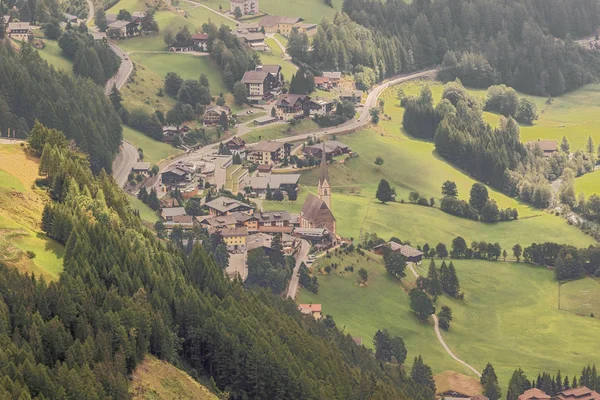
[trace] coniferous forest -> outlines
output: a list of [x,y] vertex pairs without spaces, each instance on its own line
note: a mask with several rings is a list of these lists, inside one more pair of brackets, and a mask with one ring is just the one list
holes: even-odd
[[92,171],[98,173],[103,167],[106,171],[111,172],[112,161],[118,150],[122,139],[122,131],[121,122],[116,112],[101,88],[89,79],[70,76],[49,66],[32,47],[24,46],[18,54],[7,45],[0,45],[0,129],[5,137],[9,129],[23,139],[34,125],[36,119],[48,127],[57,129],[63,132],[68,140],[73,140],[81,151],[89,155]]

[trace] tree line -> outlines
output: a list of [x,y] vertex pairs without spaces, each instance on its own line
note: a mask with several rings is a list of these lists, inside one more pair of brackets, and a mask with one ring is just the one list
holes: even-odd
[[49,66],[30,46],[26,45],[17,53],[7,44],[0,44],[0,130],[5,137],[9,129],[17,137],[25,138],[37,119],[47,127],[58,129],[82,151],[89,155],[90,165],[95,174],[104,169],[111,172],[113,158],[118,151],[122,139],[122,130],[121,123],[117,114],[106,97],[103,90],[90,80],[79,77],[73,77]]
[[355,345],[350,336],[342,334],[335,326],[300,314],[293,302],[283,300],[261,289],[244,290],[239,281],[230,282],[215,261],[197,241],[189,253],[174,243],[162,241],[142,226],[124,194],[107,174],[92,175],[86,156],[69,146],[65,136],[54,130],[46,130],[31,147],[32,154],[42,154],[40,186],[47,188],[55,202],[46,206],[44,228],[65,243],[64,270],[58,282],[47,283],[43,278],[25,275],[0,265],[0,327],[3,380],[0,384],[0,393],[10,392],[11,397],[115,399],[126,399],[128,377],[147,352],[170,362],[180,362],[193,374],[211,376],[218,388],[235,398],[321,398],[366,399],[371,398],[430,399],[434,392],[412,379],[397,366],[380,364],[368,349]]

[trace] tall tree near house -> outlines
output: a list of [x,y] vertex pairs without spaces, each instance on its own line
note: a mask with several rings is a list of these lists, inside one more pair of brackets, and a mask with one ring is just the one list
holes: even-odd
[[480,213],[482,212],[489,199],[487,188],[483,184],[479,183],[473,183],[470,193],[470,197],[469,204],[474,208]]
[[451,261],[448,267],[448,288],[447,293],[451,296],[455,297],[459,297],[460,285],[456,270],[452,262]]
[[400,279],[406,276],[405,270],[406,266],[406,258],[402,254],[389,251],[384,253],[384,262],[386,270],[388,273],[397,278]]
[[[241,105],[246,103],[247,101],[248,96],[248,92],[245,84],[241,82],[238,82],[234,84],[233,93],[236,104]],[[272,110],[275,110],[274,106]]]
[[236,19],[240,19],[243,15],[241,10],[240,7],[236,7],[234,11],[234,14]]
[[179,91],[183,83],[183,79],[177,74],[173,72],[168,72],[165,78],[164,87],[166,94],[172,97],[176,98]]
[[568,154],[570,150],[570,145],[568,140],[565,135],[564,137],[563,135],[560,146],[561,151]]
[[155,10],[149,9],[145,12],[144,18],[143,16],[140,23],[140,27],[142,31],[147,32],[159,32],[159,28],[158,24],[155,19],[154,15],[154,11]]
[[118,14],[117,16],[117,20],[127,21],[131,21],[132,20],[132,16],[130,12],[129,11],[125,9],[121,9]]
[[94,21],[96,25],[100,30],[104,32],[105,31],[107,27],[107,23],[106,16],[104,9],[100,7],[96,9],[94,16]]

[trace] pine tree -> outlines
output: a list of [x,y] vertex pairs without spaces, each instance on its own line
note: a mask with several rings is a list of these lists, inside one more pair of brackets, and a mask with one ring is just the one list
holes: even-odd
[[488,362],[482,373],[482,375],[480,379],[480,384],[484,385],[486,381],[490,381],[490,380],[497,383],[498,381],[497,376],[493,367],[491,363]]
[[455,297],[458,297],[460,289],[459,279],[458,278],[456,270],[452,262],[451,261],[448,268],[449,270],[448,288],[448,292],[451,296]]
[[586,150],[588,154],[593,155],[594,155],[595,150],[595,146],[592,138],[589,134],[586,145]]
[[428,291],[433,297],[435,302],[439,296],[442,292],[442,285],[441,285],[437,269],[434,260],[431,260],[430,265],[428,271],[427,278],[429,283],[428,287]]
[[446,261],[442,261],[442,262],[439,273],[439,278],[441,286],[443,291],[449,294],[450,292],[450,275],[448,267],[445,262]]
[[424,363],[422,358],[420,354],[418,357],[415,357],[413,365],[411,372],[411,379],[420,384],[424,386],[429,388],[434,394],[436,388],[435,383],[431,369],[428,365],[424,364]]
[[569,142],[566,137],[567,136],[563,136],[561,142],[560,147],[561,151],[562,151],[568,154],[570,150],[570,146]]
[[382,361],[389,362],[391,361],[392,354],[390,337],[387,331],[382,331],[378,330],[374,336],[373,340],[373,344],[376,350],[375,353],[375,358]]

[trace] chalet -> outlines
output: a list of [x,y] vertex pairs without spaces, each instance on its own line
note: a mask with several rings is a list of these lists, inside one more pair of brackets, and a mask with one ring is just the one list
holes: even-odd
[[190,37],[193,43],[194,48],[199,51],[204,51],[204,52],[208,51],[208,34],[204,33],[196,33]]
[[358,90],[355,90],[351,91],[345,91],[341,93],[340,98],[341,101],[347,101],[352,102],[356,104],[360,104],[362,97],[362,91]]
[[518,396],[518,400],[550,400],[551,396],[547,395],[544,391],[541,390],[536,388],[533,388],[526,391],[522,394]]
[[107,26],[107,32],[110,37],[117,37],[121,38],[134,36],[139,34],[139,24],[134,22],[122,20],[117,20]]
[[258,232],[258,218],[252,215],[237,211],[230,214],[236,221],[236,225],[239,227],[245,226],[249,232]]
[[200,223],[201,227],[210,230],[217,230],[225,228],[234,228],[238,225],[238,221],[234,216],[230,215],[224,215],[220,216],[201,216],[196,218],[199,223]]
[[291,33],[293,28],[297,28],[300,33],[305,31],[302,26],[303,19],[299,17],[279,16],[269,15],[264,17],[263,17],[259,23],[260,26],[264,28],[265,32],[270,33],[279,33],[285,36],[289,36]]
[[531,141],[526,144],[532,149],[538,147],[543,153],[543,157],[549,157],[558,150],[558,145],[557,141],[553,140],[542,140],[538,139],[537,141]]
[[280,66],[276,65],[272,66],[259,66],[253,71],[247,71],[242,78],[241,82],[245,84],[248,92],[248,102],[251,104],[263,104],[272,99],[275,95],[280,93],[283,84]]
[[297,307],[299,307],[299,311],[303,314],[307,315],[311,315],[317,320],[322,318],[322,305],[320,304],[301,304]]
[[258,231],[264,233],[292,233],[293,228],[290,224],[290,214],[286,211],[274,211],[272,212],[262,212],[255,215],[258,220]]
[[315,86],[320,89],[325,90],[329,90],[333,87],[332,83],[328,77],[320,76],[315,76],[314,79]]
[[268,188],[274,191],[279,190],[287,193],[296,192],[298,184],[301,174],[274,174],[270,173],[263,176],[254,176],[250,178],[249,185],[252,189],[252,191],[260,195],[265,194]]
[[229,151],[233,154],[237,154],[242,153],[246,150],[246,142],[242,139],[238,137],[234,137],[226,143],[226,146]]
[[328,79],[331,86],[336,88],[339,84],[341,80],[341,72],[337,71],[330,71],[328,72],[323,72],[322,76]]
[[253,120],[254,125],[257,126],[262,126],[278,121],[277,117],[266,115],[267,116],[260,117]]
[[270,255],[273,236],[268,234],[263,233],[259,233],[254,235],[249,236],[247,240],[247,252],[258,248],[262,248],[266,256]]
[[562,391],[555,396],[552,400],[600,400],[600,395],[597,391],[592,390],[585,386],[580,387],[576,388]]
[[328,174],[328,169],[325,152],[322,152],[320,175],[318,185],[318,197],[311,194],[307,197],[300,213],[300,228],[325,228],[330,232],[335,235],[336,231],[336,220],[332,212],[330,180]]
[[261,32],[246,32],[248,31],[243,32],[238,30],[234,33],[238,39],[248,46],[257,51],[265,51],[267,47],[264,42],[265,38],[265,34]]
[[173,186],[177,187],[184,186],[190,183],[195,177],[197,170],[196,166],[194,164],[182,162],[180,161],[165,171],[161,174],[162,184],[169,186]]
[[249,148],[248,160],[255,163],[267,165],[272,165],[279,162],[287,155],[289,155],[289,146],[285,146],[285,143],[274,141],[262,141]]
[[105,32],[91,32],[91,35],[96,42],[107,42],[107,36]]
[[167,230],[171,230],[177,227],[181,227],[185,230],[190,230],[194,228],[194,221],[192,216],[188,215],[184,215],[180,216],[175,216],[169,221],[162,223]]
[[284,254],[292,254],[294,250],[297,246],[299,242],[296,237],[286,233],[282,233],[281,236],[281,243]]
[[169,51],[174,52],[190,52],[194,50],[194,45],[192,41],[188,41],[190,42],[178,42],[173,44],[169,46]]
[[150,173],[150,163],[148,162],[137,162],[133,164],[132,168],[132,172],[138,174],[149,175]]
[[240,9],[242,16],[251,15],[256,15],[259,11],[259,0],[230,0],[230,11],[234,16],[236,13],[236,9]]
[[25,42],[30,42],[33,38],[32,31],[29,22],[12,22],[8,24],[6,29],[6,33],[8,37],[16,41]]
[[261,28],[259,24],[254,22],[250,22],[252,23],[238,23],[236,28],[241,31],[253,33],[255,32],[259,32]]
[[350,148],[346,145],[338,141],[330,140],[322,143],[323,144],[309,145],[304,147],[303,152],[305,156],[310,156],[316,158],[322,158],[323,146],[325,149],[326,158],[330,160],[334,157],[342,154],[346,154],[350,152]]
[[69,23],[69,22],[73,25],[78,25],[79,23],[79,19],[77,16],[66,13],[63,13],[63,20],[65,23]]
[[290,94],[283,94],[279,96],[275,105],[275,115],[281,120],[287,121],[296,118],[302,118],[309,115],[310,112],[309,107],[310,97],[306,95]]
[[236,227],[237,228],[226,228],[219,231],[229,251],[245,251],[248,234],[247,229],[244,227],[240,228]]
[[209,107],[206,111],[203,117],[203,124],[206,126],[214,126],[220,124],[221,119],[224,113],[228,121],[231,114],[231,112],[229,107],[225,105],[221,106],[217,106]]
[[187,214],[184,207],[175,207],[171,208],[163,208],[161,211],[161,218],[166,222],[172,222],[174,217],[186,216]]
[[245,213],[250,214],[253,212],[252,207],[248,205],[237,200],[225,197],[220,197],[205,204],[205,205],[209,210],[209,214],[212,216],[217,216],[228,215],[236,211]]
[[407,245],[403,245],[398,243],[394,241],[389,242],[374,247],[373,250],[376,254],[383,254],[384,248],[388,248],[393,252],[402,254],[406,259],[406,261],[415,264],[420,265],[422,261],[423,252],[422,252]]
[[322,116],[330,114],[333,111],[335,103],[330,100],[319,99],[309,100],[308,105],[309,115],[313,116],[314,115],[318,115]]

